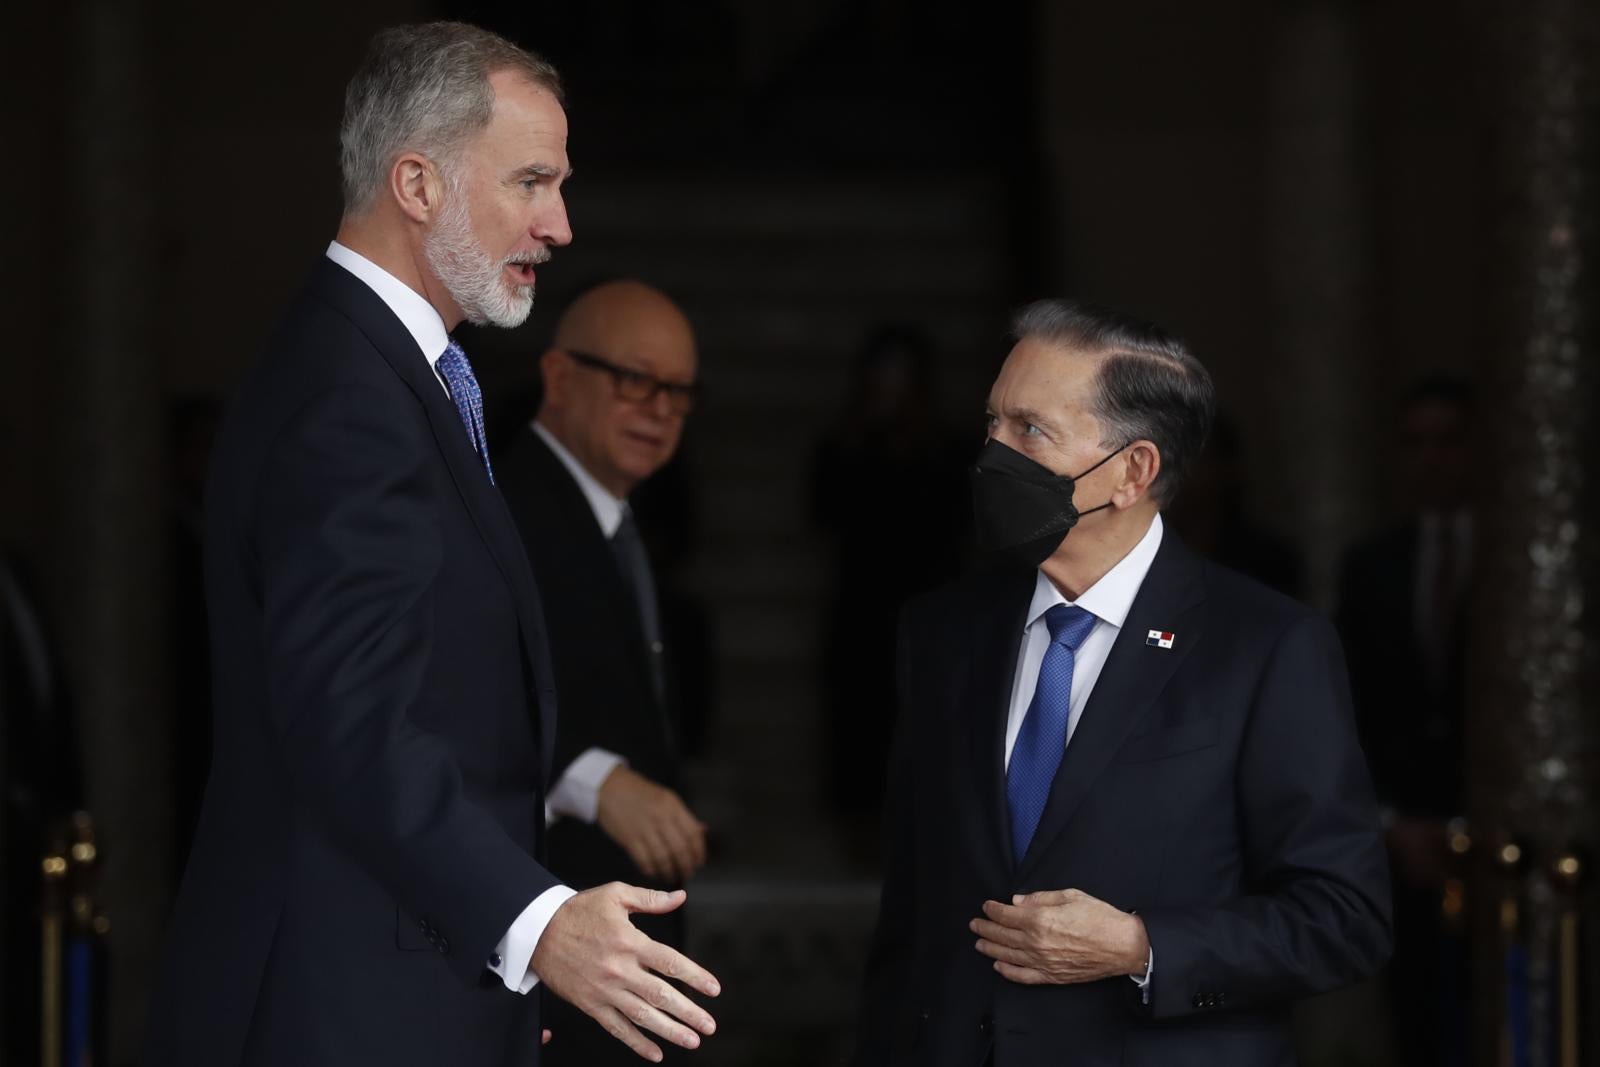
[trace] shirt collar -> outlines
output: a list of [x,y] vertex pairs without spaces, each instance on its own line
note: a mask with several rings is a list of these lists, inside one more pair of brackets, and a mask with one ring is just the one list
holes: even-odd
[[400,320],[415,341],[431,367],[435,366],[450,340],[442,316],[422,295],[370,260],[335,240],[329,244],[326,257],[348,271],[370,288]]
[[1069,601],[1041,569],[1037,574],[1035,589],[1027,618],[1029,627],[1040,620],[1051,607],[1062,604],[1079,606],[1115,628],[1120,629],[1159,549],[1163,534],[1163,522],[1158,512],[1142,539],[1115,566],[1074,601]]
[[585,496],[604,535],[609,539],[614,536],[621,523],[627,507],[626,501],[613,496],[550,431],[535,419],[530,425],[533,430],[550,448],[572,476]]

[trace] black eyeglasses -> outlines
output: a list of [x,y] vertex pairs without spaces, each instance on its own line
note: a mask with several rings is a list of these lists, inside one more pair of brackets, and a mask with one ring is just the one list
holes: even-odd
[[670,410],[678,416],[686,415],[692,409],[699,394],[698,383],[678,383],[666,381],[646,373],[619,366],[593,354],[571,349],[562,349],[580,365],[605,372],[611,376],[618,397],[626,402],[643,403],[652,401],[660,393],[665,392],[668,398]]

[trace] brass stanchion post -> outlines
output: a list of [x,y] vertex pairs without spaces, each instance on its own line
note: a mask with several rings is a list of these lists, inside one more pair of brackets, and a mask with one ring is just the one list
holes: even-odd
[[41,1067],[62,1067],[62,1018],[64,906],[65,882],[68,872],[68,862],[62,850],[53,850],[42,859],[43,886],[41,924],[42,931],[40,980],[41,984]]

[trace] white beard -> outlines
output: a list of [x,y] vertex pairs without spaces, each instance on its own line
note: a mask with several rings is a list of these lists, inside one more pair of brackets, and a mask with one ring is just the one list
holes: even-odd
[[424,255],[431,270],[445,287],[468,321],[476,325],[491,324],[504,328],[515,328],[527,320],[533,305],[536,286],[511,284],[504,276],[504,267],[511,261],[544,262],[549,253],[515,256],[504,262],[495,262],[474,236],[464,192],[450,182],[450,189],[444,200],[437,221],[424,241]]

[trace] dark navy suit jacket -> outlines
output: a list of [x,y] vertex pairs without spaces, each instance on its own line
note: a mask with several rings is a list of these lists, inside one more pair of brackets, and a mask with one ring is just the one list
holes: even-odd
[[[1391,944],[1389,883],[1369,776],[1355,735],[1341,651],[1331,625],[1279,594],[1194,556],[1168,531],[1090,696],[1026,856],[1012,856],[1003,766],[1004,737],[1017,653],[1035,580],[1032,570],[989,572],[917,600],[904,612],[899,649],[901,720],[889,778],[889,848],[879,923],[870,960],[857,1064],[967,1067],[1109,1067],[1263,1066],[1293,1064],[1290,1002],[1369,976],[1386,960]],[[1155,953],[1149,1004],[1126,976],[1067,986],[1024,986],[1001,979],[967,927],[987,898],[1009,902],[1013,894],[1073,887],[1142,917]],[[1176,634],[1171,650],[1145,643],[1151,629]]]
[[537,1064],[539,1053],[538,999],[509,992],[485,961],[520,911],[557,880],[541,865],[543,793],[555,724],[554,690],[539,600],[517,530],[468,439],[460,417],[404,325],[366,285],[332,262],[320,261],[279,326],[222,426],[207,491],[206,579],[215,685],[215,761],[155,995],[146,1053],[150,1065]]
[[[564,714],[555,741],[552,782],[557,782],[574,760],[593,747],[624,756],[630,768],[657,783],[676,790],[680,782],[670,711],[656,692],[639,608],[587,498],[559,457],[526,425],[496,455],[497,478],[520,529],[551,623],[551,645]],[[670,890],[680,885],[647,876],[598,825],[563,817],[549,827],[549,866],[571,887],[582,889],[614,881]],[[546,1054],[550,1063],[589,1067],[631,1067],[644,1061],[577,1008],[548,995],[544,1010],[556,1036]],[[664,916],[634,915],[633,924],[653,939],[681,949],[684,943],[684,914],[681,908]],[[692,1061],[693,1056],[669,1045],[663,1049],[670,1062]]]

